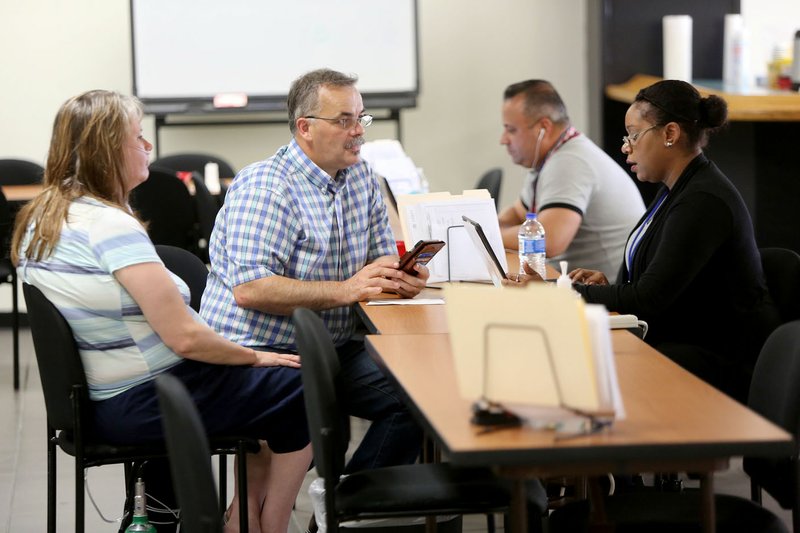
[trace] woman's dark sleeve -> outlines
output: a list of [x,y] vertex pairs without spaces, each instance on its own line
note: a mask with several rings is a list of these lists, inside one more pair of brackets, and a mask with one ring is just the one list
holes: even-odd
[[654,254],[635,282],[601,286],[595,285],[575,287],[589,303],[602,303],[611,311],[647,316],[657,313],[670,305],[678,298],[700,271],[707,267],[709,260],[727,238],[733,226],[732,215],[728,206],[718,197],[705,192],[695,192],[679,199],[671,206],[661,230],[659,242],[649,244],[656,247]]

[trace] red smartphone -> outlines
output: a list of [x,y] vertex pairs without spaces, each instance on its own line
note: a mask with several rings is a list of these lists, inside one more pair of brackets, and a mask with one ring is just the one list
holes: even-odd
[[412,250],[406,252],[400,259],[398,268],[411,275],[417,275],[414,269],[414,265],[418,263],[425,265],[434,257],[437,252],[445,246],[445,242],[440,240],[420,240],[414,246]]

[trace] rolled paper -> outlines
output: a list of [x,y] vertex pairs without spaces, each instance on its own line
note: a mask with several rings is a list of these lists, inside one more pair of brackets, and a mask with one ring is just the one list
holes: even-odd
[[692,18],[688,15],[667,15],[662,18],[663,36],[663,79],[675,79],[692,82]]

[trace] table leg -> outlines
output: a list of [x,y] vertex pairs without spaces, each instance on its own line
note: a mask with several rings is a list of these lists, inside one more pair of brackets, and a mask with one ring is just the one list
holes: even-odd
[[578,500],[584,500],[588,498],[588,478],[585,476],[580,476],[575,478],[575,498]]
[[527,492],[525,480],[521,478],[513,479],[512,487],[511,504],[510,512],[511,516],[511,529],[513,533],[527,533],[527,519]]
[[707,472],[702,474],[700,482],[702,510],[703,518],[703,531],[706,533],[714,533],[716,529],[715,502],[713,476],[713,472]]
[[437,529],[437,516],[427,516],[425,520],[425,533],[436,533]]

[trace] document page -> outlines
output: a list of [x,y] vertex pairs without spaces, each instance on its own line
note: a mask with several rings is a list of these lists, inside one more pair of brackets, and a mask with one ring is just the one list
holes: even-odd
[[610,334],[610,318],[606,309],[603,305],[593,304],[586,304],[585,310],[593,353],[593,359],[601,409],[614,412],[616,420],[625,419],[625,412],[618,380],[612,344]]
[[371,165],[376,173],[384,177],[395,195],[416,193],[421,192],[421,182],[419,172],[413,160],[406,155],[399,141],[391,139],[383,139],[365,143],[361,148],[361,157]]
[[[421,240],[432,239],[441,239],[447,244],[427,266],[431,271],[430,283],[446,281],[490,281],[490,276],[481,256],[472,243],[464,225],[462,217],[466,216],[480,223],[483,227],[488,240],[506,270],[507,265],[494,202],[486,191],[465,191],[465,195],[451,196],[447,193],[437,193],[426,195],[405,196],[398,199],[399,211],[407,245]],[[466,194],[480,192],[484,194]]]

